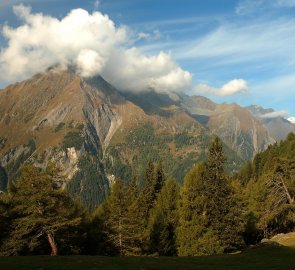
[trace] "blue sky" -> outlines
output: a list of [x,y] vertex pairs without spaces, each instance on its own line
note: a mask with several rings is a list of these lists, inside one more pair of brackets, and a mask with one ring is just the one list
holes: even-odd
[[[129,46],[138,48],[144,55],[149,56],[157,55],[162,51],[168,53],[181,68],[192,75],[192,86],[186,91],[193,94],[201,93],[218,102],[236,102],[242,105],[259,104],[265,107],[271,107],[278,111],[288,111],[290,116],[295,115],[295,0],[184,0],[180,1],[172,0],[102,0],[98,2],[85,0],[22,0],[0,0],[0,24],[16,28],[24,23],[12,12],[12,6],[21,3],[32,7],[32,13],[41,13],[60,19],[64,18],[72,9],[81,8],[91,13],[96,10],[107,15],[115,24],[117,28],[126,27],[133,37]],[[231,89],[238,84],[238,90],[232,95],[223,95],[225,89]],[[0,36],[0,45],[2,52],[8,47],[7,40]],[[0,82],[0,86],[5,86],[8,82],[2,78]],[[241,80],[234,83],[227,84],[237,79]],[[243,81],[243,86],[238,83]]]

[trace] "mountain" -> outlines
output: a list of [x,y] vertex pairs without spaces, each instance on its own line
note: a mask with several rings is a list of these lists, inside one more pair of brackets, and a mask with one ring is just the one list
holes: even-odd
[[275,139],[277,141],[285,140],[289,133],[294,132],[295,132],[295,124],[294,124],[282,117],[276,115],[273,109],[265,109],[262,107],[257,105],[254,105],[246,107],[256,118],[260,119],[268,131],[271,137]]
[[203,97],[190,97],[184,94],[170,93],[158,93],[151,90],[139,93],[120,92],[99,76],[87,79],[81,77],[72,69],[61,71],[55,67],[36,75],[28,80],[11,85],[0,91],[0,189],[4,190],[9,179],[16,179],[21,164],[27,161],[44,168],[49,162],[56,162],[65,180],[59,184],[66,188],[74,195],[80,197],[83,204],[91,209],[104,200],[115,177],[128,181],[136,174],[140,182],[150,159],[155,162],[162,160],[169,177],[175,178],[181,183],[186,172],[196,163],[205,159],[208,146],[216,134],[220,136],[224,143],[224,148],[228,158],[226,166],[229,171],[236,171],[245,159],[249,159],[272,142],[261,122],[254,117],[249,111],[236,105],[216,104]]
[[275,141],[269,134],[267,129],[264,126],[262,122],[253,115],[246,109],[236,104],[217,104],[206,98],[201,96],[195,96],[191,97],[183,97],[182,106],[198,121],[208,127],[211,132],[219,136],[227,146],[234,150],[243,160],[251,159],[259,152],[266,149],[268,145],[274,143]]
[[[93,208],[107,196],[110,184],[115,176],[128,180],[135,174],[141,177],[149,160],[158,161],[163,159],[165,168],[169,168],[170,176],[176,178],[181,181],[185,172],[196,162],[205,159],[207,147],[213,137],[211,133],[181,108],[171,103],[166,103],[170,98],[163,97],[162,103],[142,104],[140,100],[122,94],[99,76],[89,79],[83,79],[72,70],[64,71],[58,71],[53,68],[30,79],[20,83],[13,84],[0,91],[0,147],[1,181],[2,190],[7,184],[7,179],[15,179],[20,165],[26,160],[44,168],[49,162],[54,162],[60,167],[65,180],[62,184],[73,194],[81,197],[82,203],[88,207]],[[240,159],[233,158],[228,162],[229,166],[236,167],[242,163]],[[142,100],[149,95],[158,100],[159,94],[142,94]],[[233,156],[233,151],[227,149]]]

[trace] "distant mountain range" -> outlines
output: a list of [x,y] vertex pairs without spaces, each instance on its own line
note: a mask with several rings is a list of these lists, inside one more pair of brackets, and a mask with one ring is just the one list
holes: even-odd
[[268,131],[269,135],[277,141],[280,141],[286,138],[289,133],[294,132],[295,132],[295,124],[291,121],[284,118],[280,116],[277,116],[273,109],[265,109],[260,106],[255,105],[251,105],[253,106],[246,107],[254,116],[262,122]]
[[244,160],[253,158],[256,153],[266,149],[268,145],[286,137],[287,133],[295,130],[295,125],[280,117],[266,118],[262,115],[273,111],[256,106],[243,108],[236,104],[217,104],[204,97],[173,93],[158,93],[151,90],[139,93],[123,92],[116,89],[100,76],[85,79],[76,74],[74,70],[58,71],[54,68],[20,83],[13,84],[0,91],[0,190],[6,189],[8,178],[16,179],[18,169],[23,162],[29,161],[44,168],[49,162],[55,162],[61,169],[66,180],[63,184],[72,194],[80,196],[83,204],[90,208],[94,207],[107,196],[110,185],[116,176],[128,181],[134,174],[141,179],[149,159],[155,162],[162,160],[169,174],[181,182],[186,171],[197,162],[205,159],[208,146],[213,137],[217,135],[222,139],[228,159],[227,168],[232,171],[237,170]]

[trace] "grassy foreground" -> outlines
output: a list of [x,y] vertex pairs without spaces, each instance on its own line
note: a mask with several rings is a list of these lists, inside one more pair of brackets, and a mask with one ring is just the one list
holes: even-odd
[[170,270],[175,269],[179,270],[200,269],[238,269],[248,269],[253,269],[257,270],[262,269],[272,270],[270,269],[282,269],[287,270],[295,269],[295,248],[269,245],[261,247],[253,248],[242,253],[233,255],[203,256],[205,257],[111,257],[89,256],[71,256],[63,257],[37,256],[15,257],[0,257],[0,269],[7,270],[21,269],[44,270],[50,269],[55,270],[74,269],[85,269],[89,270],[94,269],[112,269],[129,270],[136,269],[140,270],[149,269],[165,269]]

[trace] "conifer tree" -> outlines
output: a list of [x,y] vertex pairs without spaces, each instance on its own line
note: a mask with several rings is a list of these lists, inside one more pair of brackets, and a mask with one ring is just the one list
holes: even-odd
[[242,237],[243,225],[240,208],[238,202],[234,196],[234,192],[231,186],[228,178],[225,173],[223,166],[225,159],[221,142],[217,137],[212,143],[209,149],[208,159],[205,165],[205,171],[203,175],[204,183],[204,189],[205,195],[208,199],[206,203],[206,209],[208,220],[208,224],[213,230],[220,242],[220,248],[226,251],[231,251],[241,247],[243,243]]
[[106,203],[104,217],[106,220],[106,225],[109,229],[108,235],[111,242],[115,247],[120,255],[140,255],[143,238],[144,226],[144,221],[141,210],[138,203],[138,196],[136,178],[133,178],[129,185],[124,184],[121,180],[117,179],[113,187],[109,198]]
[[125,236],[126,227],[125,229],[127,210],[127,188],[125,184],[120,180],[116,179],[111,191],[111,193],[106,203],[105,210],[106,226],[109,228],[108,237],[111,242],[117,250],[120,255],[122,256],[126,254],[127,244]]
[[259,228],[263,230],[264,237],[269,237],[277,233],[291,231],[295,228],[295,185],[294,187],[295,179],[292,179],[291,173],[295,166],[295,161],[288,161],[277,159],[275,159],[275,168],[271,171],[262,174],[259,180],[261,187],[259,197],[260,203],[258,207],[260,214],[260,219],[258,225]]
[[141,211],[139,203],[137,181],[134,176],[129,185],[127,192],[127,202],[126,225],[126,240],[128,243],[128,249],[126,252],[127,255],[140,255],[143,242],[144,222],[144,218]]
[[198,255],[211,254],[230,251],[240,248],[243,244],[242,234],[243,228],[243,224],[238,202],[233,190],[223,168],[223,164],[225,160],[220,140],[217,137],[212,143],[209,149],[208,161],[204,165],[200,165],[193,169],[186,175],[183,187],[181,193],[181,197],[179,211],[180,220],[179,221],[179,227],[177,231],[177,236],[179,247],[179,255]]
[[146,170],[145,177],[143,185],[143,189],[141,191],[139,201],[142,213],[145,221],[147,221],[149,217],[150,210],[152,209],[156,197],[155,186],[155,170],[154,166],[152,162],[149,162]]
[[220,244],[218,239],[211,228],[209,228],[209,223],[206,205],[210,198],[204,191],[204,180],[203,180],[205,169],[204,165],[199,165],[191,169],[191,170],[185,177],[183,186],[181,189],[179,205],[179,225],[177,229],[178,256],[192,256],[213,254],[221,252]]
[[34,251],[46,240],[51,250],[51,255],[57,255],[58,251],[57,247],[57,243],[62,242],[54,237],[63,229],[79,225],[81,221],[81,211],[68,194],[61,190],[55,187],[57,171],[54,166],[49,166],[46,171],[42,170],[31,165],[23,165],[20,176],[12,187],[10,194],[10,203],[9,214],[12,218],[11,228],[8,235],[5,239],[2,249],[2,253],[9,255],[26,254]]
[[166,181],[157,198],[149,220],[148,228],[149,232],[149,238],[150,252],[157,253],[162,256],[172,256],[177,254],[176,239],[176,229],[178,221],[178,214],[177,207],[179,192],[178,186],[176,182],[172,180]]
[[149,237],[148,224],[151,212],[154,206],[157,197],[163,186],[165,178],[161,161],[158,165],[156,170],[152,162],[149,162],[146,171],[143,187],[139,195],[138,204],[139,202],[140,211],[142,216],[144,228],[143,233],[144,231],[143,238],[143,247],[142,249],[144,253],[149,253]]
[[0,193],[0,251],[1,249],[1,245],[5,236],[9,230],[10,223],[10,219],[8,214],[9,204],[9,196],[8,194],[3,192],[4,193]]
[[158,194],[161,190],[165,182],[165,176],[163,168],[163,164],[161,160],[157,165],[156,169],[155,182],[155,194]]

